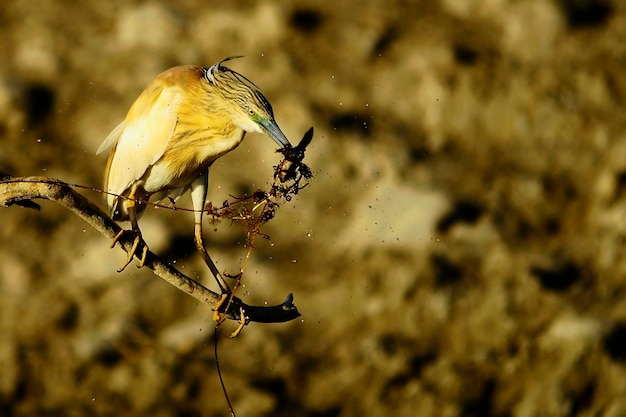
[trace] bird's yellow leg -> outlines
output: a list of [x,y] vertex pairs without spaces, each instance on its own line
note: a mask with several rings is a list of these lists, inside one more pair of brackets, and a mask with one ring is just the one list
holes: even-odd
[[142,245],[142,252],[138,266],[139,268],[144,266],[148,251],[148,247],[142,237],[138,224],[135,206],[135,190],[133,190],[129,196],[129,198],[126,202],[126,206],[131,224],[132,230],[121,230],[115,237],[112,247],[118,242],[122,235],[127,233],[131,233],[135,236],[131,250],[128,253],[127,261],[118,269],[118,272],[122,272],[131,262],[140,244]]
[[196,222],[194,229],[194,241],[197,248],[199,252],[205,263],[215,278],[218,285],[222,294],[230,295],[231,291],[221,274],[209,255],[204,245],[202,234],[202,224],[200,218],[200,222]]
[[[226,294],[230,295],[231,291],[224,279],[206,250],[203,239],[202,226],[203,213],[208,189],[208,171],[192,182],[190,186],[191,190],[191,194],[194,211],[194,217],[195,221],[194,228],[194,242],[199,252],[205,263],[214,277],[220,289],[222,295]],[[221,306],[224,301],[222,301],[217,305]]]

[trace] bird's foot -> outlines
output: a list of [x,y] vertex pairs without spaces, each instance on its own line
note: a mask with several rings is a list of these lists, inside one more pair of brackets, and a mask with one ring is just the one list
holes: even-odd
[[[227,316],[226,310],[228,310],[232,300],[232,293],[223,293],[217,303],[216,303],[213,315],[213,319],[216,323],[217,327],[226,320]],[[240,308],[240,317],[237,321],[239,322],[239,326],[230,334],[229,338],[234,338],[238,336],[246,325],[249,323],[249,320],[242,305]]]
[[246,325],[247,325],[249,321],[247,317],[243,308],[244,307],[240,307],[240,313],[239,326],[231,333],[230,338],[234,338],[238,336]]
[[141,256],[138,255],[139,259],[138,269],[144,266],[148,251],[148,247],[139,231],[129,230],[122,229],[114,238],[111,248],[113,248],[115,245],[121,238],[125,234],[130,233],[134,235],[134,239],[132,247],[130,251],[128,251],[128,256],[126,261],[121,267],[117,269],[117,272],[121,272],[130,264],[140,245],[142,246]]
[[226,315],[225,311],[230,301],[231,293],[222,293],[218,301],[215,306],[213,314],[213,319],[218,326],[226,320]]

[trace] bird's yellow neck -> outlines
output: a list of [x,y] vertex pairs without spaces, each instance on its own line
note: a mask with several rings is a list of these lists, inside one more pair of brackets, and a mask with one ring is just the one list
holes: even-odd
[[204,166],[208,168],[216,159],[237,147],[243,140],[245,132],[234,123],[229,110],[219,96],[203,89],[196,89],[189,92],[189,97],[185,98],[184,103],[179,112],[177,122],[170,143],[162,159],[168,162],[169,167],[177,178],[185,178],[190,172],[197,172],[198,168]]

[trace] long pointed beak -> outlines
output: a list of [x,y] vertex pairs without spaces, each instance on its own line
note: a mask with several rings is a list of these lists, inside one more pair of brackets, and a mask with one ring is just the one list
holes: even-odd
[[290,143],[286,137],[277,124],[275,120],[271,119],[261,120],[261,125],[264,131],[282,148],[291,147]]

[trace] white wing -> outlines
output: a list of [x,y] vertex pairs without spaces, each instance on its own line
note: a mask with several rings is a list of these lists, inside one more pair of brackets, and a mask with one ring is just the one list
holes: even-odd
[[115,127],[115,128],[107,137],[99,147],[96,152],[96,155],[100,154],[114,145],[118,141],[120,134],[123,130],[126,123],[123,121]]
[[[149,168],[163,156],[177,123],[177,116],[184,94],[178,86],[166,86],[162,77],[157,77],[148,86],[132,106],[123,122],[118,125],[105,140],[98,150],[100,152],[110,146],[115,145],[110,156],[106,182],[107,192],[120,195],[127,191],[135,181],[141,179]],[[107,198],[108,207],[113,207],[117,197],[109,194]]]

